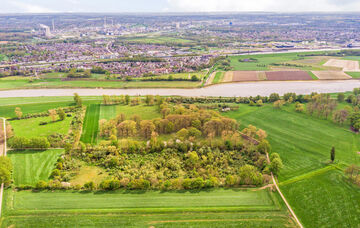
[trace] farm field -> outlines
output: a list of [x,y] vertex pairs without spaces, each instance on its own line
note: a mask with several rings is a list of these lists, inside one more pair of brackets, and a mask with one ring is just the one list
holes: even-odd
[[330,59],[323,65],[326,66],[327,66],[339,68],[344,71],[359,71],[359,61],[350,60],[336,59]]
[[225,72],[216,72],[212,82],[214,84],[222,82],[223,78],[224,78]]
[[281,81],[298,80],[312,80],[312,78],[307,72],[303,71],[267,71],[269,72],[265,72],[267,80],[272,81]]
[[256,81],[261,80],[258,76],[258,72],[254,71],[234,71],[233,79],[232,80],[233,82],[248,81]]
[[360,72],[345,72],[345,73],[353,78],[360,78]]
[[325,167],[326,163],[329,159],[329,152],[332,146],[336,147],[338,160],[349,164],[352,163],[360,164],[360,158],[357,153],[360,149],[360,136],[352,133],[347,127],[343,127],[336,125],[329,120],[325,120],[310,116],[304,113],[296,113],[293,107],[287,107],[282,110],[274,109],[271,105],[266,105],[262,107],[253,107],[246,105],[240,105],[239,110],[226,113],[223,115],[240,120],[240,127],[244,128],[251,124],[256,126],[264,130],[269,134],[268,139],[272,147],[272,151],[279,153],[283,161],[284,165],[279,177],[280,182],[317,169]]
[[[334,169],[311,177],[298,180],[294,183],[282,185],[280,187],[295,211],[305,227],[357,227],[360,223],[360,195],[359,188],[345,181],[341,170]],[[309,210],[313,215],[309,217]]]
[[329,158],[329,151],[333,145],[336,149],[336,164],[341,168],[346,164],[360,164],[360,156],[356,153],[360,150],[359,136],[351,132],[347,126],[341,127],[334,124],[329,120],[317,119],[306,114],[296,113],[293,106],[285,107],[281,110],[272,107],[268,105],[260,108],[241,105],[239,110],[223,114],[241,120],[241,128],[246,127],[250,123],[265,130],[269,135],[268,140],[272,146],[272,150],[280,154],[284,167],[279,176],[280,187],[298,217],[305,227],[341,227],[340,224],[345,224],[349,227],[356,227],[359,222],[359,206],[360,192],[357,187],[351,185],[346,181],[342,170],[326,165]]
[[99,127],[100,104],[90,104],[87,108],[83,125],[82,134],[80,140],[85,143],[96,144],[97,140],[97,136]]
[[[271,70],[274,68],[278,70],[280,69],[295,68],[301,70],[323,70],[327,68],[327,67],[321,65],[329,58],[328,57],[316,56],[303,57],[299,56],[298,57],[299,53],[276,53],[272,54],[247,55],[233,56],[228,57],[230,60],[230,65],[234,71],[252,71],[250,70],[263,71]],[[315,53],[315,52],[306,52],[308,53],[300,53],[300,55]],[[323,53],[321,52],[316,52],[317,53]],[[250,61],[245,61],[248,59]]]
[[[69,130],[72,117],[67,117],[62,121],[58,121],[52,122],[51,118],[49,116],[47,117],[42,117],[26,119],[16,120],[10,121],[11,126],[13,127],[14,133],[16,136],[31,137],[46,137],[54,133],[67,134]],[[47,124],[45,125],[40,125],[41,122],[47,122]]]
[[340,80],[351,79],[351,77],[345,73],[341,71],[312,71],[312,72],[315,76],[321,80]]
[[202,84],[198,81],[195,82],[191,81],[131,81],[127,82],[123,81],[105,81],[85,80],[81,80],[63,81],[60,79],[57,78],[53,79],[40,79],[30,83],[28,79],[16,80],[0,80],[0,89],[9,89],[46,88],[178,88],[193,88],[198,87]]
[[241,225],[255,227],[262,227],[266,224],[278,227],[295,227],[293,222],[286,214],[275,193],[265,190],[259,191],[231,189],[216,189],[209,191],[180,192],[174,191],[165,192],[151,191],[144,192],[138,191],[119,191],[111,193],[75,193],[68,191],[43,192],[35,193],[27,191],[15,192],[7,189],[5,199],[6,215],[1,227],[7,227],[13,224],[21,227],[37,224],[38,227],[53,225],[64,226],[70,225],[95,226],[111,225],[133,227],[141,227],[154,225],[158,227],[179,227],[183,226],[204,227],[208,226],[210,222],[218,227],[224,227],[236,225]]
[[[20,107],[23,114],[30,114],[34,113],[45,112],[51,109],[55,109],[61,107],[67,107],[74,106],[73,97],[58,99],[58,97],[51,98],[39,97],[33,98],[23,98],[15,100],[14,98],[4,98],[0,99],[0,116],[3,117],[12,118],[16,117],[15,113],[14,111],[16,107]],[[95,103],[99,103],[101,97],[90,97],[88,98],[83,98],[83,105],[87,105]]]
[[12,161],[14,168],[13,177],[15,186],[24,185],[30,185],[34,186],[39,180],[47,181],[54,167],[56,162],[59,157],[64,151],[59,149],[48,149],[50,150],[36,151],[32,150],[12,151],[8,151],[8,155]]

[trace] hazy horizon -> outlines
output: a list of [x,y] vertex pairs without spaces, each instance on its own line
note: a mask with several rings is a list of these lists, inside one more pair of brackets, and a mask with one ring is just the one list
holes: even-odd
[[138,0],[126,1],[122,0],[118,1],[114,0],[65,0],[61,1],[53,0],[3,0],[0,14],[27,13],[215,13],[219,12],[234,13],[262,13],[260,12],[287,13],[322,12],[333,13],[356,12],[354,9],[360,9],[360,1],[356,0],[304,0],[300,2],[295,2],[284,0],[255,0],[251,1],[233,0],[152,0],[154,1]]

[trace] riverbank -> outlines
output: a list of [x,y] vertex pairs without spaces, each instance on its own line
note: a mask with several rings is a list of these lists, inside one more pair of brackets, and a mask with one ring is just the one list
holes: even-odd
[[150,95],[173,96],[189,96],[193,97],[208,96],[221,96],[226,97],[241,96],[246,97],[259,95],[264,96],[268,96],[272,93],[278,93],[282,96],[284,93],[293,92],[299,94],[309,94],[313,92],[324,93],[331,93],[351,91],[354,88],[360,87],[360,80],[332,80],[327,81],[289,81],[283,82],[275,81],[236,83],[218,84],[202,88],[184,89],[170,89],[154,88],[132,89],[30,89],[12,90],[0,91],[0,98],[13,97],[34,97],[47,96],[51,97],[60,96],[72,96],[75,92],[82,96],[120,95],[120,94],[133,96],[140,95]]

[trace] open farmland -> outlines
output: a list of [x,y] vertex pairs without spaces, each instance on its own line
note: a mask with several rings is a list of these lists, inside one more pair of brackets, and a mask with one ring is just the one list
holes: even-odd
[[225,72],[219,71],[221,72],[215,72],[210,76],[213,78],[212,83],[214,83],[214,84],[222,82],[223,78],[224,78]]
[[51,173],[59,156],[64,152],[60,149],[48,149],[50,150],[37,151],[33,150],[11,151],[8,152],[8,155],[12,161],[14,168],[13,177],[15,186],[26,185],[31,185],[33,186],[40,180],[48,181]]
[[266,71],[266,76],[267,80],[272,81],[281,81],[298,80],[312,80],[312,78],[307,72],[303,71],[268,71],[267,73]]
[[285,107],[281,110],[269,106],[259,107],[252,107],[245,105],[240,105],[240,110],[227,113],[224,115],[239,119],[244,129],[249,123],[260,127],[266,131],[269,135],[268,139],[272,146],[272,151],[279,153],[284,163],[284,167],[279,176],[280,187],[295,212],[305,227],[342,227],[342,224],[346,224],[346,227],[356,227],[359,223],[359,208],[360,192],[357,187],[352,185],[347,182],[342,172],[344,172],[336,170],[344,166],[336,167],[328,166],[329,152],[333,145],[336,149],[336,163],[347,164],[360,164],[360,156],[357,154],[360,149],[359,136],[348,130],[348,126],[339,126],[328,120],[325,120],[302,113],[296,113],[293,106]]
[[315,76],[321,80],[342,80],[351,79],[351,77],[345,73],[341,71],[312,71],[312,72]]
[[258,72],[254,71],[234,71],[233,80],[231,80],[235,82],[246,81],[256,81],[260,80],[258,76]]
[[18,192],[6,191],[5,198],[6,213],[1,227],[8,227],[12,225],[18,227],[35,226],[39,227],[52,226],[109,226],[132,227],[147,227],[151,226],[162,227],[207,227],[211,224],[217,227],[241,226],[250,227],[262,227],[266,226],[281,227],[296,227],[279,202],[276,194],[266,190],[258,191],[230,189],[217,189],[209,191],[201,191],[167,192],[149,191],[145,192],[139,191],[119,191],[111,193],[73,193],[69,191],[44,192],[36,193],[25,191]]
[[241,128],[244,128],[251,124],[265,130],[269,135],[268,139],[272,146],[272,150],[280,154],[285,166],[278,177],[281,182],[307,172],[310,172],[325,166],[325,162],[329,159],[329,152],[332,146],[335,146],[337,150],[337,159],[347,163],[351,163],[360,164],[360,157],[357,153],[360,149],[360,136],[352,133],[347,126],[339,126],[328,120],[325,120],[310,116],[304,113],[298,113],[294,111],[294,107],[287,107],[282,110],[276,109],[269,105],[261,107],[253,107],[246,105],[240,105],[239,110],[226,113],[225,115],[239,120],[241,124]]
[[97,136],[99,125],[100,105],[98,104],[92,104],[87,107],[87,108],[83,126],[81,138],[81,141],[85,143],[96,143],[97,141]]
[[225,73],[225,74],[223,78],[222,82],[231,82],[233,81],[234,73],[233,71],[228,71],[226,72]]
[[329,59],[324,65],[324,66],[335,67],[342,69],[344,71],[360,71],[359,66],[359,61],[350,60],[334,59]]
[[[335,169],[316,175],[300,179],[293,183],[281,185],[280,187],[295,211],[300,218],[305,227],[358,227],[360,223],[360,195],[358,187],[347,182],[344,178],[342,171]],[[311,212],[312,216],[309,216],[309,212]]]

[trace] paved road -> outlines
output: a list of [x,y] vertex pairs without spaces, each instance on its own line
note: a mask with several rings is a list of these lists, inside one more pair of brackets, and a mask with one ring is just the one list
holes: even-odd
[[281,95],[288,92],[294,92],[298,94],[309,94],[313,92],[325,93],[329,93],[350,91],[357,87],[360,87],[360,80],[339,80],[327,81],[323,80],[311,81],[302,81],[270,82],[271,81],[261,82],[229,83],[210,86],[202,88],[190,89],[107,89],[36,89],[14,90],[0,91],[0,98],[13,97],[28,97],[51,96],[72,96],[75,92],[82,96],[121,95],[119,94],[138,95],[158,95],[169,96],[173,95],[184,96],[221,96],[226,97],[241,96],[245,97],[258,95],[267,96],[273,93],[278,93]]

